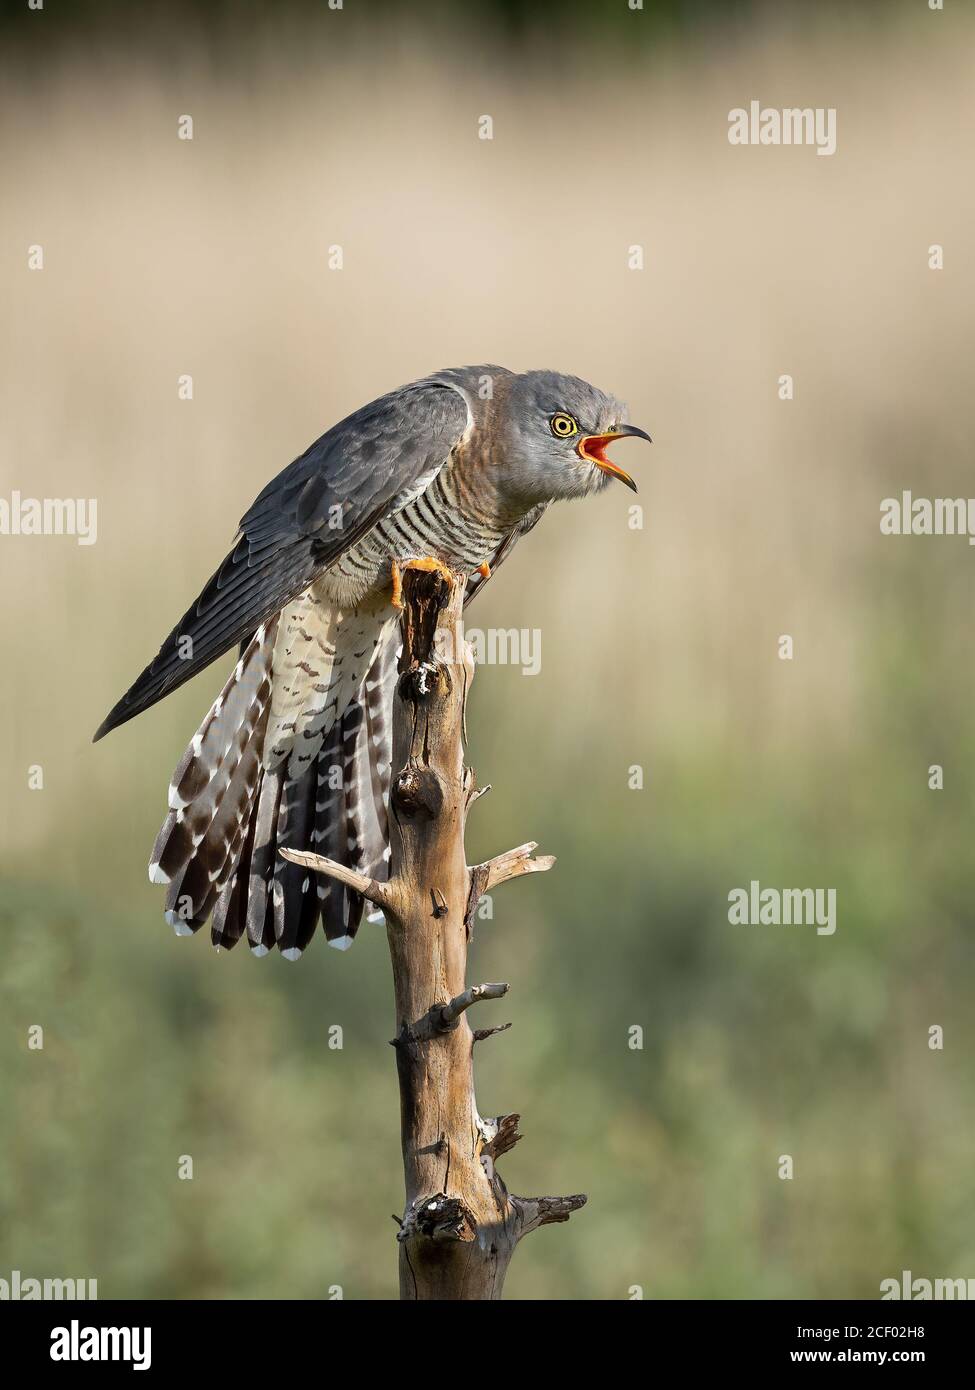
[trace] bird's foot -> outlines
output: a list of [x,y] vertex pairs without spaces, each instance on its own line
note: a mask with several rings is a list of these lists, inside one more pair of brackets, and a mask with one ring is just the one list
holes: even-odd
[[400,610],[404,608],[402,597],[402,573],[408,570],[416,570],[424,572],[439,572],[452,587],[455,577],[447,565],[433,557],[419,557],[402,562],[392,561],[391,566],[392,588],[392,606]]

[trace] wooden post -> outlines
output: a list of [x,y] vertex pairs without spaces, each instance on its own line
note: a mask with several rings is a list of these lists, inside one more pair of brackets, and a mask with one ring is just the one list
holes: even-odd
[[505,995],[507,983],[466,984],[466,966],[473,919],[481,895],[511,878],[551,868],[553,857],[533,858],[533,842],[469,869],[465,861],[464,828],[468,810],[479,795],[472,770],[464,765],[463,740],[466,697],[473,677],[473,660],[461,633],[465,576],[406,569],[403,578],[403,648],[393,714],[393,779],[390,801],[391,878],[381,884],[315,855],[290,853],[290,857],[351,884],[385,912],[394,979],[397,1031],[394,1040],[399,1080],[406,1205],[399,1232],[401,1299],[500,1299],[509,1261],[519,1239],[541,1225],[564,1221],[587,1201],[585,1196],[522,1198],[508,1193],[494,1163],[519,1140],[517,1113],[482,1119],[477,1109],[473,1086],[473,1046],[509,1025],[472,1030],[467,1018],[470,1007]]

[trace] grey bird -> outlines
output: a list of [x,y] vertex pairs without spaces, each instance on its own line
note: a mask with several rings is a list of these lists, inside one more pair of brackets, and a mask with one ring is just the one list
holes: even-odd
[[149,879],[166,887],[166,917],[179,935],[191,935],[212,916],[212,944],[231,948],[243,935],[258,956],[276,946],[288,960],[300,957],[321,918],[330,945],[348,948],[362,919],[363,899],[353,890],[283,859],[278,849],[313,850],[381,881],[388,877],[387,802],[391,768],[391,704],[399,642],[399,582],[403,567],[440,565],[467,575],[467,602],[554,500],[588,496],[616,477],[635,491],[634,481],[604,454],[619,436],[651,437],[627,423],[625,405],[578,378],[547,371],[514,372],[486,365],[444,370],[385,395],[334,426],[267,485],[241,520],[236,544],[150,663],[96,731],[95,740],[157,702],[238,643],[239,660],[175,770],[169,791],[169,813],[152,850]]

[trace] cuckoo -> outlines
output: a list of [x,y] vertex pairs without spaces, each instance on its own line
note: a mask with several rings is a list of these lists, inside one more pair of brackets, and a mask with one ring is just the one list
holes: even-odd
[[169,790],[169,812],[152,851],[149,879],[166,887],[166,917],[179,935],[190,935],[210,919],[213,945],[231,947],[244,936],[257,956],[277,947],[288,960],[300,957],[321,919],[329,944],[345,950],[355,936],[365,904],[355,891],[283,859],[279,848],[310,849],[382,881],[388,876],[387,801],[391,768],[391,706],[398,651],[400,578],[405,567],[444,567],[466,575],[468,601],[553,501],[593,495],[615,477],[635,490],[634,482],[605,452],[619,436],[651,437],[627,422],[625,405],[582,380],[548,371],[514,372],[486,365],[441,371],[383,396],[331,428],[264,488],[241,520],[235,545],[150,663],[100,726],[95,740],[157,702],[239,643],[238,661],[175,770]]

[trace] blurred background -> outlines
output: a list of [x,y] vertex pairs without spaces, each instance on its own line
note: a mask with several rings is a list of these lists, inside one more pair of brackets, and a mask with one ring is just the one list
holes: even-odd
[[[0,100],[3,335],[0,351],[0,495],[97,498],[98,540],[1,536],[0,780],[0,1276],[96,1277],[101,1298],[395,1297],[394,1224],[402,1202],[390,971],[384,932],[364,926],[347,956],[315,942],[300,965],[174,938],[145,870],[173,767],[223,679],[230,657],[95,748],[90,734],[228,550],[237,520],[266,481],[329,425],[381,392],[442,366],[481,361],[574,372],[625,398],[655,446],[618,454],[639,475],[642,528],[623,489],[552,511],[468,613],[472,626],[540,629],[543,668],[482,667],[468,708],[472,762],[494,789],[471,816],[471,863],[532,837],[560,859],[555,873],[501,888],[471,948],[470,977],[512,982],[489,1020],[515,1026],[477,1051],[480,1112],[521,1111],[525,1139],[501,1167],[513,1192],[589,1192],[587,1210],[524,1241],[507,1278],[509,1298],[568,1298],[876,1298],[886,1276],[975,1277],[973,1175],[973,564],[964,538],[882,537],[878,506],[888,495],[967,496],[971,489],[973,17],[962,6],[611,4],[408,6],[348,0],[341,12],[310,4],[4,6]],[[750,883],[837,889],[838,931],[728,925],[728,891]],[[728,144],[728,111],[764,105],[837,108],[837,152]],[[44,271],[27,271],[27,247],[40,244]],[[194,1157],[193,1181],[177,1180],[179,1156]],[[945,246],[944,270],[928,269],[931,244]]]

